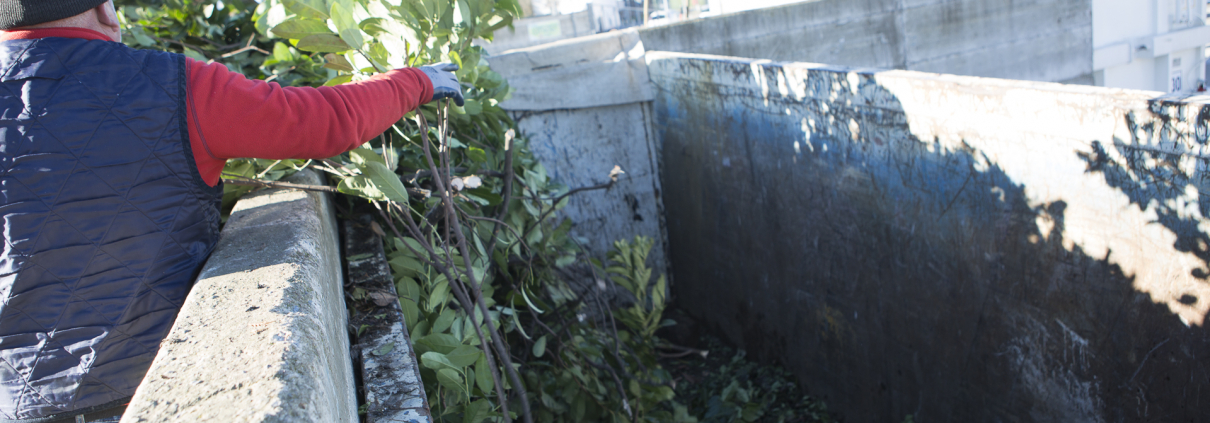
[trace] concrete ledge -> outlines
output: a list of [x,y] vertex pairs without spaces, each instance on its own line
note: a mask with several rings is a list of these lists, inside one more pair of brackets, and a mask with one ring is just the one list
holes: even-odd
[[367,213],[343,221],[346,258],[348,262],[348,284],[354,291],[363,290],[369,298],[351,303],[354,310],[350,323],[358,332],[356,343],[353,348],[360,356],[359,367],[365,400],[365,423],[430,423],[432,419],[418,364],[406,326],[406,320],[398,301],[398,295],[383,248],[382,240],[371,228],[373,220]]
[[499,104],[503,109],[511,111],[526,110],[543,111],[565,109],[575,109],[628,104],[653,100],[654,96],[647,74],[643,45],[636,30],[632,29],[560,41],[522,49],[512,50],[499,55],[486,57],[492,69],[501,74],[516,91],[510,99]]
[[[340,249],[328,194],[278,189],[257,192],[241,199],[223,231],[219,246],[208,261],[157,357],[128,408],[122,422],[200,421],[217,422],[357,422],[357,406],[346,325],[348,316],[343,297]],[[319,184],[321,178],[310,171],[289,178],[296,183]]]

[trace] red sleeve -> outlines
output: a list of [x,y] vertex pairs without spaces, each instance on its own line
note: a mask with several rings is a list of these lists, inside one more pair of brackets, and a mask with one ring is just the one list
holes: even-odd
[[227,159],[238,158],[286,159],[293,158],[317,159],[330,157],[355,148],[385,131],[405,114],[432,99],[433,87],[422,71],[412,68],[394,70],[363,81],[332,87],[282,87],[276,83],[248,79],[218,63],[207,64],[187,58],[188,80],[187,118],[192,151],[202,178],[212,186],[217,184]]

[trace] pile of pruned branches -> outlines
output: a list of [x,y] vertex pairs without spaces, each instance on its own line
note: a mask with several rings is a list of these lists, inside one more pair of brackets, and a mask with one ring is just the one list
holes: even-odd
[[[224,171],[228,204],[255,187],[278,186],[341,192],[376,209],[386,233],[386,249],[435,418],[444,421],[637,421],[696,422],[674,398],[670,375],[656,362],[661,345],[654,333],[662,324],[666,288],[663,276],[656,279],[646,264],[651,240],[619,241],[605,263],[586,256],[570,232],[571,222],[556,217],[570,195],[611,187],[621,172],[602,175],[601,185],[571,189],[552,181],[515,132],[515,124],[498,105],[512,92],[501,76],[488,68],[476,39],[490,40],[494,31],[510,26],[521,10],[514,0],[469,0],[119,0],[127,41],[139,47],[179,51],[198,60],[219,61],[246,75],[287,85],[334,85],[363,79],[388,69],[447,61],[460,65],[457,77],[465,84],[466,104],[460,108],[443,101],[426,105],[359,149],[326,160],[232,160]],[[560,269],[586,269],[594,284],[620,285],[630,297],[625,307],[602,306],[598,290],[572,291]],[[307,166],[327,173],[335,187],[287,185],[274,180]],[[588,317],[582,311],[592,302],[605,313]]]

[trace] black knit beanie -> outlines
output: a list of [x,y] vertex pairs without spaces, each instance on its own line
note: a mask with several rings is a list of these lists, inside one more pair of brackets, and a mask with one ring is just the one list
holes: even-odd
[[34,25],[71,17],[83,13],[88,10],[104,3],[109,0],[0,0],[0,30],[6,30],[19,27]]

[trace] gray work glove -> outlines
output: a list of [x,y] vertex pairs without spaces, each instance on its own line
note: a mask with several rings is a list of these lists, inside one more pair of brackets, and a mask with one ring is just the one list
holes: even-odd
[[446,62],[420,67],[419,69],[423,71],[430,80],[433,86],[433,93],[432,100],[436,100],[448,98],[452,98],[458,107],[464,106],[464,99],[460,84],[453,72],[459,69],[458,65]]

